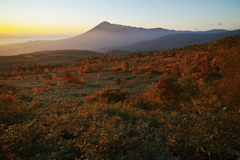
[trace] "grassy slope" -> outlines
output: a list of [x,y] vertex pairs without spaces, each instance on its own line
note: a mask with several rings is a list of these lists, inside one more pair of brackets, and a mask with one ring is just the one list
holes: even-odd
[[[240,36],[227,38],[208,44],[190,46],[170,51],[139,53],[131,56],[103,57],[91,59],[80,59],[70,63],[64,63],[56,73],[57,78],[53,79],[52,74],[44,74],[43,70],[47,67],[58,68],[54,65],[40,67],[41,75],[33,74],[33,67],[30,75],[8,76],[8,78],[17,78],[23,80],[1,80],[0,87],[0,111],[1,117],[0,140],[0,159],[14,159],[18,158],[25,159],[77,159],[84,159],[179,159],[235,159],[239,156],[240,112],[239,104],[225,101],[228,96],[239,98],[238,90],[232,90],[232,94],[228,95],[232,84],[236,84],[235,74],[240,70],[235,70],[237,63],[233,59],[239,60],[239,55],[236,49],[239,44]],[[131,97],[123,102],[115,103],[102,103],[105,99],[99,99],[100,102],[84,103],[85,98],[99,92],[105,88],[116,88],[129,91]],[[63,79],[62,73],[67,68],[76,78],[85,80],[84,84],[67,83],[68,78]],[[84,71],[84,66],[88,60],[93,67],[98,61],[103,62],[104,71],[93,71],[89,73]],[[121,66],[125,60],[131,66],[128,72],[123,72]],[[228,79],[227,90],[224,86],[225,82],[220,85],[214,81],[218,79]],[[155,88],[157,84],[165,86],[166,91]],[[118,77],[121,81],[120,86],[114,83]],[[41,63],[48,62],[50,58],[43,58]],[[180,95],[173,99],[175,91]],[[229,59],[228,54],[235,57]],[[168,76],[170,82],[164,80]],[[35,53],[34,56],[43,56]],[[63,85],[58,84],[63,81]]]

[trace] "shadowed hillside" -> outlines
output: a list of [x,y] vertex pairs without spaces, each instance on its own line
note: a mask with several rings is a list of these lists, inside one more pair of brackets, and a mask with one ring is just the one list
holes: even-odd
[[176,34],[164,36],[153,40],[140,42],[132,45],[119,47],[115,47],[105,48],[100,51],[106,51],[116,49],[130,51],[139,51],[158,50],[165,50],[175,48],[183,47],[187,45],[197,44],[201,44],[215,41],[216,40],[224,38],[225,36],[236,35],[236,34],[239,35],[240,34],[240,30],[235,30],[237,31],[231,31],[222,33],[212,34],[195,34],[191,33],[183,34]]

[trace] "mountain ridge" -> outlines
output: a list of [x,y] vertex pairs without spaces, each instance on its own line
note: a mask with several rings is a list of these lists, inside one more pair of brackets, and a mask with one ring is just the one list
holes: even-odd
[[[29,41],[24,43],[8,45],[9,46],[0,46],[0,55],[6,55],[26,53],[37,51],[46,50],[53,50],[70,49],[87,50],[98,51],[102,48],[105,47],[105,48],[113,46],[123,46],[132,45],[139,42],[151,40],[168,35],[180,33],[197,33],[190,31],[181,31],[171,30],[160,28],[147,29],[121,25],[116,24],[112,24],[108,22],[104,21],[86,32],[82,34],[72,37],[64,39],[56,40],[45,40]],[[215,32],[224,32],[224,30],[214,31]],[[205,32],[198,32],[203,34]],[[207,31],[210,33],[211,31]]]
[[144,41],[136,43],[132,45],[118,47],[108,48],[104,48],[105,52],[116,49],[118,50],[133,51],[139,51],[158,50],[165,50],[173,48],[183,47],[187,45],[197,44],[201,44],[215,41],[216,40],[224,38],[224,37],[232,35],[232,36],[236,35],[240,35],[240,28],[239,30],[224,32],[225,33],[209,34],[195,34],[191,33],[183,34],[174,34],[165,36],[152,40],[148,41]]

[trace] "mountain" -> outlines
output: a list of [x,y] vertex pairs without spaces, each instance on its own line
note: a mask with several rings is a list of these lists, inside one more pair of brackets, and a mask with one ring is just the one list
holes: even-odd
[[201,44],[215,41],[216,40],[221,39],[227,36],[234,35],[240,35],[240,30],[236,30],[234,31],[230,31],[222,33],[212,34],[196,34],[191,33],[183,34],[174,34],[161,37],[153,40],[147,41],[143,41],[132,45],[115,47],[105,48],[103,49],[106,51],[114,50],[114,49],[130,51],[139,51],[158,50],[165,50],[175,48],[183,47],[188,45],[197,44]]
[[[204,32],[181,31],[162,29],[164,28],[157,28],[149,29],[133,27],[114,24],[107,22],[103,22],[98,25],[90,30],[80,35],[73,37],[65,39],[48,41],[46,40],[41,40],[31,41],[24,43],[15,44],[3,46],[0,47],[0,55],[9,55],[33,52],[33,51],[50,50],[72,49],[89,50],[97,51],[104,47],[118,46],[122,46],[131,45],[143,41],[147,41],[155,39],[164,36],[174,34],[183,33],[192,33],[201,34],[206,32]],[[213,31],[206,31],[210,33],[214,33],[225,32],[225,30],[217,30]]]

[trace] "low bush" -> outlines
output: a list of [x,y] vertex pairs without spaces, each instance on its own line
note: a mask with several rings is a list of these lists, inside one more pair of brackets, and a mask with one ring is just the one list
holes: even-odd
[[178,86],[174,85],[170,80],[169,78],[163,78],[165,79],[160,79],[156,85],[157,89],[158,90],[160,91],[162,95],[161,94],[161,99],[165,99],[170,101],[172,100],[177,102],[179,100],[180,96],[180,92]]
[[129,66],[128,62],[124,61],[122,64],[122,68],[123,72],[128,72],[129,70]]
[[145,73],[145,74],[154,75],[156,74],[156,71],[152,69],[150,71]]
[[14,96],[11,94],[0,94],[0,119],[1,123],[8,125],[6,126],[11,125],[17,123],[22,117],[22,116],[24,113],[23,106],[16,98],[16,96]]
[[129,95],[130,97],[130,93],[128,91],[124,90],[120,91],[118,88],[105,88],[103,89],[91,96],[88,96],[84,101],[85,103],[89,102],[93,103],[91,102],[95,102],[112,103],[123,102]]
[[116,86],[117,85],[120,85],[121,81],[118,77],[115,81]]
[[180,91],[178,87],[169,80],[171,79],[166,78],[164,79],[160,79],[156,85],[152,85],[146,90],[140,93],[139,96],[135,97],[130,97],[126,102],[136,107],[145,109],[150,110],[155,110],[159,109],[166,110],[178,110],[180,109],[178,105],[180,102]]
[[76,77],[74,77],[69,79],[65,82],[69,83],[80,84],[85,84],[85,82],[82,78],[81,80]]
[[69,79],[73,78],[73,77],[72,73],[68,70],[66,70],[62,72],[63,77],[65,81],[69,80]]
[[64,86],[64,82],[62,81],[57,81],[57,85],[59,88],[63,88]]
[[87,63],[86,64],[84,70],[84,72],[88,72],[86,73],[92,72],[92,68],[91,64]]

